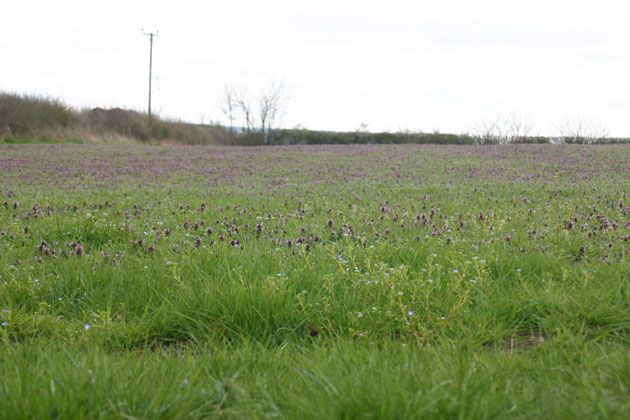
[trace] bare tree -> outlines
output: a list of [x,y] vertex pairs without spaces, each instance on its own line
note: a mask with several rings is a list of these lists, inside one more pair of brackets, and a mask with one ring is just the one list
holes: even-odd
[[502,117],[502,129],[503,137],[506,143],[510,143],[521,142],[531,135],[532,129],[532,119],[530,116],[521,114],[510,113]]
[[251,100],[248,95],[246,91],[242,90],[238,96],[236,100],[237,106],[243,115],[246,131],[247,134],[251,134],[254,130],[255,123],[254,122],[254,113]]
[[531,134],[532,128],[531,117],[514,113],[499,115],[492,119],[482,121],[476,125],[473,131],[473,135],[476,139],[478,144],[506,144],[523,141]]
[[272,130],[283,112],[286,97],[283,83],[272,82],[267,89],[261,91],[260,96],[254,100],[245,89],[236,90],[233,86],[228,85],[224,86],[222,94],[220,98],[220,107],[223,114],[228,118],[230,126],[229,132],[234,134],[234,122],[238,119],[242,118],[242,122],[241,127],[244,127],[245,134],[249,135],[260,133],[264,143],[269,143]]
[[229,85],[225,85],[223,91],[220,104],[221,112],[228,118],[229,124],[229,132],[232,133],[234,129],[234,123],[236,115],[235,115],[238,109],[238,100],[237,93],[234,87]]
[[604,127],[600,121],[581,117],[575,118],[567,118],[555,127],[558,134],[554,140],[557,143],[572,144],[590,144],[602,141],[609,136],[608,130]]
[[282,82],[272,82],[267,89],[261,92],[258,103],[259,106],[258,111],[261,131],[264,137],[264,143],[269,143],[269,135],[277,118],[279,117],[282,110],[283,103],[286,99],[284,91],[284,86]]
[[473,132],[473,136],[477,144],[485,145],[490,144],[499,144],[500,140],[499,124],[498,119],[492,119],[490,120],[485,120],[481,121],[474,127]]

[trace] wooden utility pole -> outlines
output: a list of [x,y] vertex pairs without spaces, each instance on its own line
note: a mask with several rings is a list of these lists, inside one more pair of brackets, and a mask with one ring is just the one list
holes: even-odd
[[149,36],[150,42],[150,49],[149,72],[149,81],[148,104],[148,118],[149,126],[151,126],[152,119],[151,110],[151,104],[152,82],[152,55],[153,37],[158,35],[158,31],[154,32],[147,33],[143,31],[143,34]]

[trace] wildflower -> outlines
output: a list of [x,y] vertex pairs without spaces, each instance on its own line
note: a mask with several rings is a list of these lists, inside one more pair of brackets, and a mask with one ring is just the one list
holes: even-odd
[[91,327],[92,326],[88,323],[87,323],[82,327],[86,330],[89,330]]

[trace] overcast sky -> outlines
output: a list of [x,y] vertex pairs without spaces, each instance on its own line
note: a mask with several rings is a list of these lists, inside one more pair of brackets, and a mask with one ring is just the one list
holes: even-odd
[[146,1],[55,1],[3,0],[0,29],[0,90],[53,95],[76,107],[119,107],[147,110],[149,41],[140,30],[160,32],[154,43],[153,109],[163,115],[193,122],[225,120],[217,106],[223,85],[229,84],[256,93],[273,81],[283,81],[289,96],[282,126],[334,130],[353,130],[365,122],[371,131],[408,129],[459,133],[472,131],[479,122],[503,114],[517,114],[533,121],[536,133],[553,134],[556,125],[568,118],[585,117],[602,123],[613,136],[630,136],[630,6],[627,0],[539,0],[327,1]]

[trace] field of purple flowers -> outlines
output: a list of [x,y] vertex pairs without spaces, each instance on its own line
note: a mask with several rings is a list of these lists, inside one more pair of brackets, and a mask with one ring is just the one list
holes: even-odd
[[534,145],[504,146],[353,145],[241,148],[66,145],[0,146],[0,418],[210,418],[481,418],[630,417],[630,363],[630,147]]

